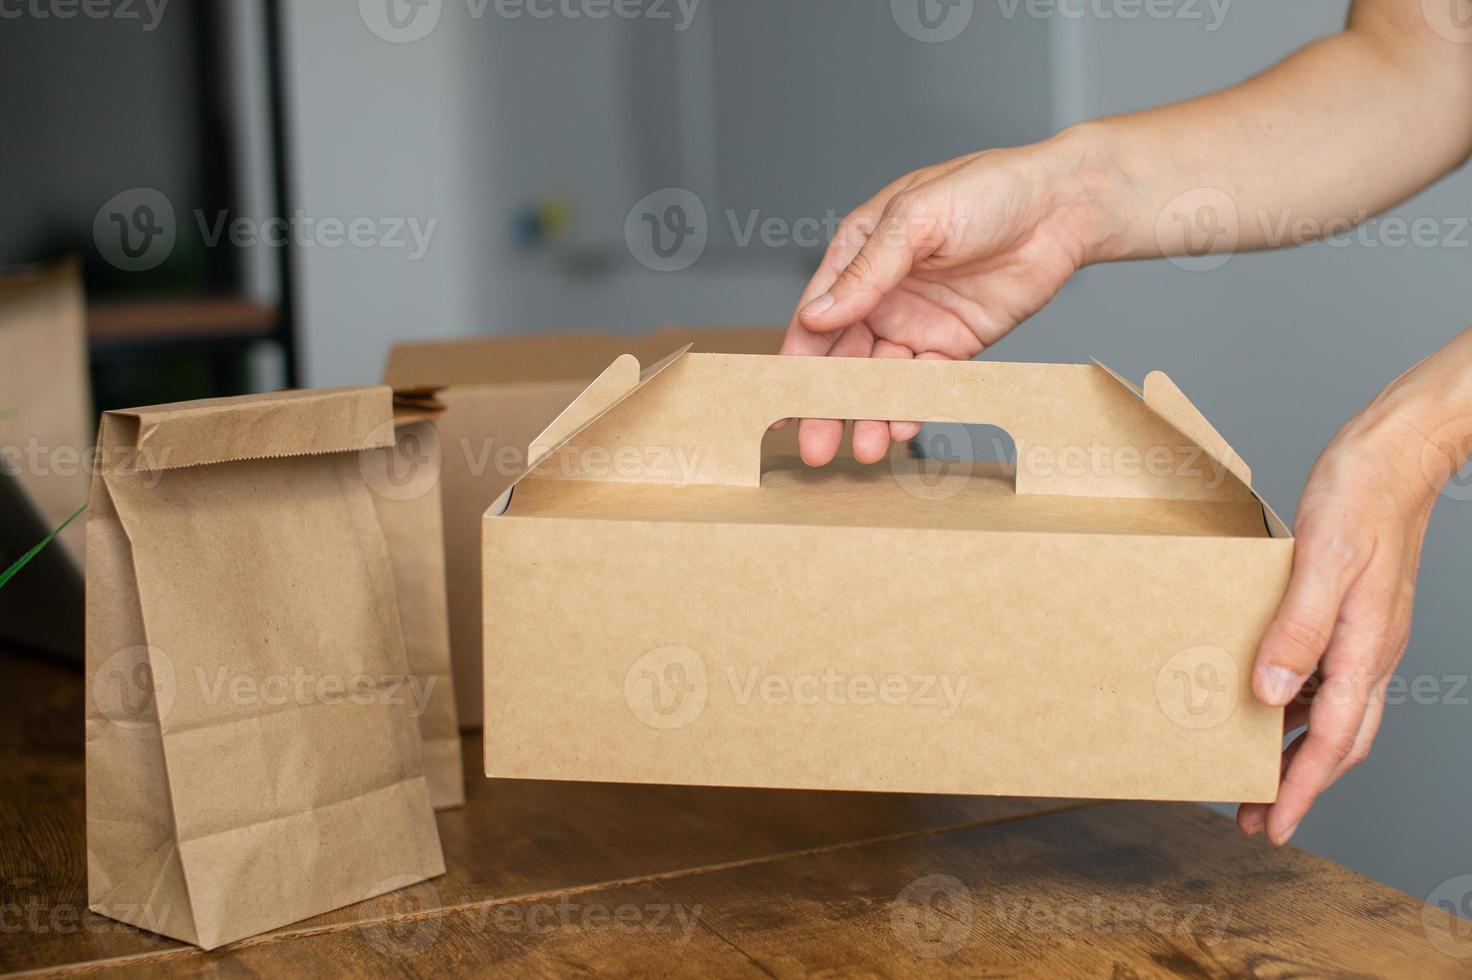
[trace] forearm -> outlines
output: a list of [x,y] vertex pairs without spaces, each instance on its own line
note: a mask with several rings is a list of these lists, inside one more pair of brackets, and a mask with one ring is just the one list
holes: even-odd
[[1332,234],[1398,203],[1463,162],[1472,150],[1472,45],[1448,42],[1429,27],[1416,0],[1359,0],[1346,31],[1310,45],[1269,70],[1233,88],[1167,107],[1087,123],[1060,134],[1052,143],[1062,160],[1064,206],[1092,214],[1083,221],[1091,235],[1085,261],[1148,258],[1191,251],[1274,247]]

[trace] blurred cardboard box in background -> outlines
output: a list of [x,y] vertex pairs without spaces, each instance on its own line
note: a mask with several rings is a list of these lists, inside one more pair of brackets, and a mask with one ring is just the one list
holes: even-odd
[[[594,332],[491,337],[398,344],[390,353],[383,380],[397,391],[429,391],[446,409],[435,418],[443,461],[442,486],[450,636],[459,721],[464,728],[479,728],[482,718],[481,517],[524,467],[527,445],[615,358],[626,351],[651,360],[690,342],[699,350],[727,353],[776,353],[784,331],[776,327],[703,327],[663,326],[645,335],[623,336]],[[784,452],[796,453],[796,426],[771,436]]]
[[[0,275],[0,569],[7,567],[87,503],[94,431],[88,375],[83,291],[78,263],[71,261]],[[0,639],[75,658],[82,648],[84,523],[77,519],[0,591]]]

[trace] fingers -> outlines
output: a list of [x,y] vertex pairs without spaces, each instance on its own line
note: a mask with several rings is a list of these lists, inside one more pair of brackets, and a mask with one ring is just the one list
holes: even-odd
[[1354,548],[1334,533],[1316,534],[1309,531],[1297,542],[1289,586],[1278,611],[1266,631],[1258,651],[1252,681],[1255,694],[1266,705],[1283,706],[1293,699],[1323,657],[1333,633],[1345,593],[1360,571]]
[[[818,297],[825,294],[863,246],[866,236],[857,232],[875,222],[899,181],[848,215],[834,240],[829,245],[817,270],[805,288],[791,317],[779,353],[783,355],[822,356],[829,354],[841,335],[836,329],[825,332],[811,330],[801,322],[800,311]],[[817,455],[832,459],[842,438],[841,423],[836,434],[829,420],[816,420],[817,425],[800,426],[799,445],[810,444]],[[771,424],[769,431],[784,429],[791,420],[783,419]],[[803,428],[811,433],[804,438]]]
[[1251,836],[1261,832],[1265,824],[1268,805],[1261,803],[1244,803],[1239,806],[1236,817],[1236,821],[1239,828],[1244,834]]
[[[1260,832],[1265,828],[1268,814],[1271,804],[1263,803],[1245,803],[1240,805],[1237,814],[1237,822],[1240,829],[1249,836]],[[1296,697],[1284,710],[1283,731],[1285,736],[1307,725],[1311,703]],[[1280,764],[1280,777],[1290,758],[1286,752]]]
[[863,239],[842,232],[851,222],[862,225],[872,220],[872,215],[879,214],[880,206],[871,201],[845,219],[838,236],[829,246],[817,270],[805,288],[791,317],[779,353],[784,355],[821,356],[829,354],[840,335],[836,330],[821,332],[808,329],[799,316],[800,311],[819,297],[826,294],[841,273],[862,247]]
[[[859,420],[855,422],[852,441],[854,457],[860,463],[874,463],[884,459],[889,452],[892,425],[906,427],[913,425],[916,433],[920,428],[918,423]],[[882,359],[913,359],[914,353],[908,348],[883,339],[875,339],[870,356]]]
[[800,420],[798,432],[799,454],[805,464],[811,467],[825,466],[835,458],[842,442],[844,428],[844,424],[841,420],[804,418]]
[[901,194],[891,199],[882,216],[872,229],[864,227],[865,217],[847,219],[840,229],[840,235],[862,241],[862,245],[842,269],[827,290],[802,306],[798,314],[801,324],[811,332],[828,333],[850,326],[864,319],[907,277],[916,263],[930,254],[936,246],[934,223],[927,220],[913,197]]
[[1268,809],[1265,825],[1268,837],[1274,844],[1281,845],[1287,842],[1319,795],[1341,775],[1367,757],[1383,711],[1383,699],[1368,687],[1361,676],[1339,673],[1327,675],[1310,708],[1308,730],[1285,752],[1285,768],[1277,799]]
[[[799,454],[808,466],[824,466],[831,462],[837,454],[843,436],[844,420],[822,419],[803,419],[799,426]],[[867,327],[859,324],[845,331],[834,344],[830,352],[831,356],[852,357],[869,357],[874,347],[874,337]]]

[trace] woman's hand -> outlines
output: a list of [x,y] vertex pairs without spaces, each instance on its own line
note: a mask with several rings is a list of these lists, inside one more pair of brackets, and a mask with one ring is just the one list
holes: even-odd
[[[1091,168],[1081,139],[1067,133],[1029,148],[985,151],[915,172],[897,180],[845,219],[792,317],[782,349],[783,354],[903,358],[971,358],[1042,307],[1077,269],[1096,259],[1108,233],[1100,199],[1112,178],[1107,168]],[[854,456],[863,463],[885,457],[891,439],[910,439],[920,430],[917,422],[859,421],[854,428]],[[802,421],[798,437],[804,461],[816,466],[833,460],[842,437],[843,421],[810,419]]]
[[1249,835],[1264,830],[1275,845],[1287,842],[1319,794],[1368,756],[1383,714],[1387,684],[1408,643],[1419,559],[1429,517],[1441,487],[1463,465],[1472,419],[1446,421],[1447,405],[1456,405],[1462,380],[1472,365],[1471,332],[1398,380],[1338,433],[1311,470],[1296,516],[1294,562],[1287,593],[1260,646],[1251,683],[1258,698],[1271,706],[1286,705],[1285,734],[1306,724],[1308,729],[1284,751],[1283,775],[1276,802],[1242,804],[1237,823]]

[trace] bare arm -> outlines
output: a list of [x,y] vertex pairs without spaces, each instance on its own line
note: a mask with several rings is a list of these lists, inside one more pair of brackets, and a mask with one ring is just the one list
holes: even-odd
[[[1235,205],[1240,233],[1237,248],[1252,249],[1284,244],[1283,230],[1293,221],[1302,229],[1343,227],[1395,205],[1464,162],[1472,151],[1472,32],[1460,42],[1439,35],[1418,0],[1357,0],[1345,31],[1311,44],[1269,70],[1233,88],[1174,105],[1082,125],[1069,136],[1080,151],[1081,173],[1094,169],[1111,188],[1101,205],[1114,213],[1089,259],[1144,258],[1198,249],[1207,244],[1212,229],[1199,213],[1172,220],[1172,205],[1190,210],[1221,199],[1205,190],[1223,191]],[[1302,234],[1289,233],[1287,243],[1302,242]],[[1215,247],[1232,247],[1224,235]]]

